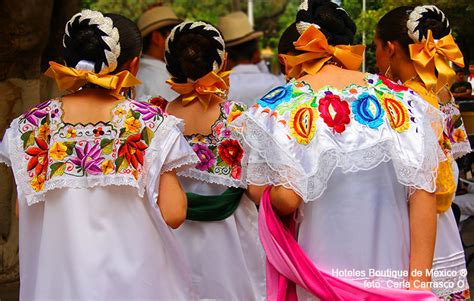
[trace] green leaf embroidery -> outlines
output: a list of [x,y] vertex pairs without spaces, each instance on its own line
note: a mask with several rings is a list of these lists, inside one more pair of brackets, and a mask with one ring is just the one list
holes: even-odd
[[105,138],[100,142],[100,146],[102,150],[102,154],[107,155],[108,155],[112,153],[114,140]]
[[136,119],[138,120],[140,117],[140,113],[133,110],[131,110],[132,116]]
[[25,150],[30,146],[34,145],[35,140],[34,139],[33,131],[27,131],[21,135],[21,139],[23,142],[23,147]]
[[129,165],[127,161],[124,156],[120,156],[115,160],[116,172],[118,173],[122,171],[127,168],[128,168]]
[[73,153],[74,148],[75,148],[76,143],[74,140],[73,142],[69,141],[67,142],[63,142],[63,143],[67,148],[66,152],[67,154],[67,155],[71,156]]
[[145,143],[149,146],[154,136],[154,132],[148,127],[145,126],[141,133],[141,139],[145,141]]
[[64,162],[58,162],[51,164],[50,169],[51,170],[50,175],[51,178],[55,176],[59,176],[63,175],[65,171],[66,163]]
[[455,115],[452,117],[454,120],[453,128],[454,126],[454,128],[458,128],[462,126],[463,123],[460,115]]

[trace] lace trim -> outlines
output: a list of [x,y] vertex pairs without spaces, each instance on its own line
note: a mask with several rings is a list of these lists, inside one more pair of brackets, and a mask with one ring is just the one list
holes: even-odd
[[[206,172],[201,172],[195,168],[191,168],[186,171],[178,173],[178,176],[186,177],[209,183],[217,184],[222,185],[228,187],[242,188],[246,188],[247,186],[243,180],[239,180],[233,179],[228,176],[219,175],[217,174],[213,174]],[[241,179],[246,179],[242,176],[245,169],[245,165],[243,165]]]
[[[247,183],[257,185],[280,185],[293,190],[301,196],[305,202],[313,201],[322,195],[326,188],[328,181],[336,167],[339,167],[346,173],[373,169],[383,162],[393,161],[399,183],[403,185],[432,192],[436,190],[437,167],[440,161],[447,160],[438,145],[438,140],[431,130],[431,125],[435,118],[424,118],[422,127],[428,135],[425,135],[423,148],[424,160],[417,166],[409,166],[401,156],[393,141],[388,140],[379,142],[371,147],[348,152],[343,152],[333,147],[320,153],[317,161],[319,168],[312,174],[307,174],[299,164],[295,162],[293,158],[281,148],[275,138],[267,133],[264,127],[260,125],[249,112],[245,112],[243,116],[236,120],[233,125],[241,133],[244,140],[244,152],[248,153],[252,151],[256,152],[264,162],[253,162],[248,165],[247,178]],[[425,115],[432,116],[426,111]],[[431,110],[427,106],[425,111]]]
[[128,175],[118,177],[120,176],[110,177],[105,176],[97,177],[73,178],[65,179],[63,178],[55,180],[53,179],[45,183],[45,187],[41,192],[37,192],[33,194],[26,195],[26,200],[28,205],[30,206],[37,203],[45,201],[45,196],[46,192],[57,189],[66,188],[74,188],[79,189],[83,188],[85,189],[97,187],[118,186],[130,186],[136,188],[140,197],[144,197],[145,188],[142,180],[135,180],[134,176]]
[[439,297],[446,297],[452,294],[469,289],[468,281],[466,276],[467,272],[466,268],[464,264],[460,264],[449,268],[439,268],[433,267],[433,275],[432,279],[433,285],[432,291]]
[[472,152],[471,146],[470,145],[468,141],[467,141],[460,143],[456,143],[452,144],[451,154],[455,160],[460,158]]
[[183,172],[191,168],[200,161],[197,158],[194,153],[193,153],[179,159],[163,165],[162,169],[161,174],[174,170],[178,173]]

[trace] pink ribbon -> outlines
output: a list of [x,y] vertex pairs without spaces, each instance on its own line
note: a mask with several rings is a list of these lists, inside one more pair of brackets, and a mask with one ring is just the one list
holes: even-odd
[[370,301],[403,300],[423,301],[439,300],[432,291],[419,291],[385,288],[364,288],[361,284],[354,281],[340,279],[318,269],[306,255],[296,241],[296,223],[291,215],[283,221],[275,214],[271,205],[270,195],[271,185],[263,193],[259,210],[259,235],[267,257],[266,264],[267,299],[273,301],[297,301],[296,285],[300,286],[313,295],[323,300],[366,300]]

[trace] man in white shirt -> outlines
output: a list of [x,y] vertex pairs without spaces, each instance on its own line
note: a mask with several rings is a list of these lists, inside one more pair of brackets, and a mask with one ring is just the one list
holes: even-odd
[[285,84],[284,78],[273,75],[262,67],[262,63],[260,51],[258,45],[258,39],[264,34],[260,31],[255,31],[252,27],[245,13],[241,12],[234,12],[220,18],[217,26],[222,33],[226,44],[226,50],[228,53],[228,58],[227,69],[232,70],[230,77],[230,87],[228,99],[241,102],[251,106],[273,88]]
[[169,102],[173,100],[179,95],[172,90],[166,82],[170,77],[164,62],[165,43],[166,39],[173,27],[182,22],[175,14],[170,7],[164,6],[158,6],[150,9],[144,12],[139,19],[137,24],[141,32],[143,40],[143,54],[140,60],[139,70],[137,76],[143,84],[138,86],[136,91],[138,99],[143,99],[160,96]]

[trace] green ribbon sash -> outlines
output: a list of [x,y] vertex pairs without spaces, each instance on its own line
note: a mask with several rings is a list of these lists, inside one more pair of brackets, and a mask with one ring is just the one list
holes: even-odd
[[192,193],[186,193],[188,202],[187,217],[188,220],[199,221],[216,221],[223,220],[232,215],[239,205],[241,198],[246,189],[238,188],[229,188],[220,195],[212,196],[201,195]]

